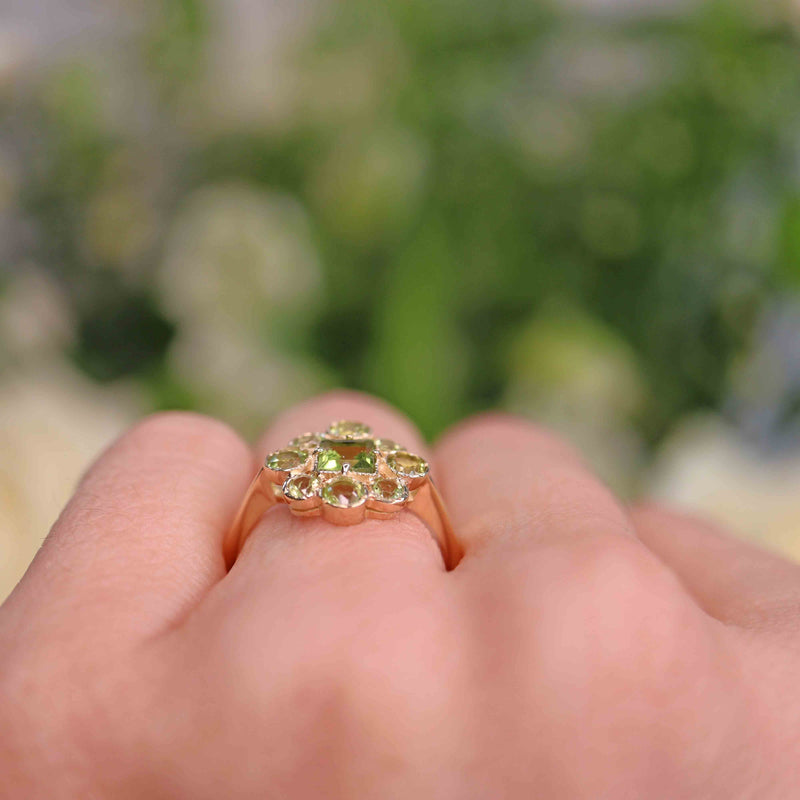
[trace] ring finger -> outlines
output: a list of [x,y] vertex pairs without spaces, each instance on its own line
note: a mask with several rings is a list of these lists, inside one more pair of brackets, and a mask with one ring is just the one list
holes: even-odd
[[[232,602],[257,626],[264,626],[267,619],[275,620],[275,609],[302,603],[316,605],[325,617],[372,612],[377,602],[407,605],[410,593],[419,602],[446,573],[442,555],[428,528],[413,514],[403,510],[392,519],[366,519],[357,525],[337,526],[321,517],[294,517],[285,504],[279,504],[268,511],[251,531],[228,576],[209,600],[227,615]],[[403,416],[378,400],[353,392],[334,392],[307,402],[283,414],[270,426],[258,448],[260,456],[285,446],[288,441],[305,432],[325,430],[335,419],[352,419],[366,423],[379,436],[392,438],[414,451],[425,455],[425,446],[418,432]]]

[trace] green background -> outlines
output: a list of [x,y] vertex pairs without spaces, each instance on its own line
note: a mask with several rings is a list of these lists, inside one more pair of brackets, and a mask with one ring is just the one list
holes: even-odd
[[[430,437],[467,413],[496,406],[520,411],[567,430],[586,425],[612,448],[623,438],[635,452],[619,482],[635,482],[636,468],[686,415],[703,409],[719,413],[759,447],[775,448],[795,438],[797,398],[794,374],[795,295],[800,265],[800,87],[796,20],[778,4],[715,2],[614,12],[544,3],[459,0],[333,3],[310,15],[279,56],[227,74],[237,37],[220,38],[218,12],[198,0],[145,3],[105,47],[80,47],[3,89],[3,135],[14,166],[13,219],[5,244],[0,291],[32,267],[58,288],[74,326],[59,346],[64,357],[97,384],[135,383],[144,410],[180,406],[220,414],[251,435],[276,408],[324,387],[343,385],[378,393],[406,410]],[[0,371],[23,367],[28,353],[0,343]],[[245,109],[229,107],[239,92]]]

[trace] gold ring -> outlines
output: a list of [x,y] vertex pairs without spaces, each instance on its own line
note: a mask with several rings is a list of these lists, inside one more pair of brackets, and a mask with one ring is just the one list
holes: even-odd
[[373,437],[369,427],[359,422],[342,420],[332,423],[324,433],[305,433],[293,439],[286,448],[270,453],[251,485],[225,540],[224,549],[227,565],[232,565],[249,535],[268,509],[281,503],[287,504],[291,513],[300,517],[321,517],[334,525],[354,525],[367,518],[390,519],[407,508],[424,522],[441,550],[445,565],[449,569],[456,565],[461,553],[442,499],[431,477],[428,462],[390,439]]

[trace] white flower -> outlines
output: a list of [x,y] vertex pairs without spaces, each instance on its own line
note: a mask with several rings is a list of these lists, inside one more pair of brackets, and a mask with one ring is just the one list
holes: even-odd
[[[262,330],[271,317],[313,307],[318,297],[321,273],[306,214],[298,201],[287,195],[261,191],[245,184],[228,184],[205,188],[192,195],[172,228],[160,274],[161,295],[166,308],[182,323],[205,323],[254,333]],[[295,320],[304,318],[298,313]]]

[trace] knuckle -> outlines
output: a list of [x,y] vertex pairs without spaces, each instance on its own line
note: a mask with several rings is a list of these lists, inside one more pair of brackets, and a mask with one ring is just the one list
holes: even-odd
[[551,584],[554,588],[545,601],[549,630],[555,638],[546,642],[546,647],[557,651],[566,631],[571,646],[583,650],[584,661],[610,674],[630,671],[629,679],[639,685],[643,682],[655,687],[681,665],[685,643],[698,640],[703,634],[702,617],[673,574],[639,542],[628,537],[606,535],[591,538],[568,548],[560,570],[556,570]]
[[299,684],[298,697],[311,700],[316,711],[316,729],[322,728],[321,721],[333,722],[333,739],[356,750],[349,755],[375,763],[383,760],[388,756],[387,747],[398,760],[398,767],[412,769],[420,756],[416,740],[418,731],[434,731],[454,715],[453,677],[418,669],[421,663],[429,662],[431,652],[410,652],[376,660],[369,648],[356,647],[343,657],[306,671]]
[[586,542],[577,547],[566,569],[564,591],[579,599],[586,607],[594,609],[593,618],[598,617],[627,642],[634,633],[657,628],[662,634],[666,634],[691,606],[677,579],[661,562],[636,540],[616,535],[598,537],[596,541]]
[[[252,636],[241,628],[226,631],[228,668],[235,667],[237,692],[263,723],[272,721],[276,700],[281,708],[294,709],[290,727],[286,732],[291,751],[328,754],[318,769],[358,763],[372,768],[390,756],[396,759],[398,769],[411,769],[421,753],[414,731],[434,730],[450,717],[442,708],[454,708],[457,678],[445,663],[453,656],[443,629],[446,623],[438,615],[394,607],[381,615],[382,600],[376,601],[378,607],[357,615],[332,613],[326,617],[326,632],[320,635],[317,621],[304,612],[292,622],[293,642],[277,659],[266,651],[253,657]],[[272,680],[265,689],[264,670],[271,670]],[[254,705],[251,698],[260,696],[263,702]],[[384,624],[390,614],[393,625]]]

